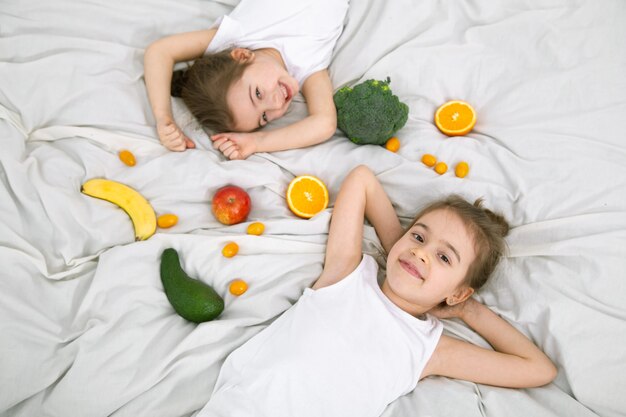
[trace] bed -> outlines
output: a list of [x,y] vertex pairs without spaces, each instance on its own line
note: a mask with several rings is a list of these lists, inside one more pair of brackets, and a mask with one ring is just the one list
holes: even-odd
[[[402,146],[396,154],[378,146],[353,144],[338,130],[331,140],[311,148],[255,155],[244,161],[228,161],[212,148],[209,138],[178,99],[172,99],[176,119],[198,147],[181,153],[165,151],[157,138],[143,80],[143,51],[150,42],[168,34],[204,28],[236,5],[237,0],[196,0],[74,1],[0,0],[0,414],[6,416],[191,416],[207,402],[224,358],[292,305],[321,272],[333,201],[345,175],[358,164],[369,165],[387,190],[401,219],[406,222],[426,202],[453,191],[471,199],[484,196],[487,206],[505,214],[513,227],[508,239],[509,252],[490,283],[476,296],[536,342],[558,366],[558,378],[544,388],[511,390],[437,377],[424,379],[414,391],[389,405],[383,416],[626,416],[626,144],[623,123],[626,112],[626,3],[619,0],[529,0],[469,1],[353,0],[329,71],[335,88],[390,76],[392,90],[410,107],[409,121],[397,134]],[[198,325],[185,321],[171,309],[159,278],[159,258],[167,247],[178,249],[186,272],[212,285],[225,299],[226,307],[219,319]],[[176,213],[180,220],[172,229],[160,229],[149,240],[136,242],[129,217],[115,205],[80,194],[81,183],[100,176],[130,185],[147,198],[157,213]],[[299,219],[288,210],[284,195],[289,180],[304,173],[320,177],[330,189],[330,207],[310,220]],[[236,184],[249,192],[253,206],[248,222],[227,227],[216,221],[209,208],[213,193],[224,184]],[[479,119],[472,133],[451,139],[438,131],[433,122],[434,111],[443,101],[462,98],[474,105]],[[419,161],[428,152],[452,166],[463,159],[471,166],[467,178],[439,175]],[[363,249],[378,261],[384,274],[384,255],[373,229],[365,224]],[[445,321],[445,331],[483,346],[485,342],[459,321]],[[298,96],[287,115],[273,125],[280,126],[305,116],[306,104]],[[228,293],[228,283],[235,278],[247,280],[250,290],[238,298]],[[237,241],[241,252],[230,260],[219,255],[223,244]],[[259,237],[245,234],[249,221],[263,221],[267,230]],[[131,149],[138,161],[132,169],[120,162],[117,152]]]

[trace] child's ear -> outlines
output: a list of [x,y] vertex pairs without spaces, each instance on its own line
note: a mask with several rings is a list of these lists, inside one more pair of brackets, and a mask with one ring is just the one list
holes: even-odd
[[470,298],[474,292],[474,289],[468,286],[463,286],[456,291],[453,295],[447,297],[445,301],[447,305],[452,306],[463,302]]
[[242,63],[246,63],[251,61],[253,60],[255,55],[254,52],[249,49],[245,48],[239,48],[239,47],[233,49],[230,54],[233,59]]

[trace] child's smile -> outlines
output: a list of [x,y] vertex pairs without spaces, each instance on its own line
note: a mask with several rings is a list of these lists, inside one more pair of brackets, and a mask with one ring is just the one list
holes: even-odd
[[417,265],[412,264],[411,262],[407,260],[399,259],[399,262],[403,269],[405,269],[408,273],[412,275],[417,279],[424,282],[424,278]]

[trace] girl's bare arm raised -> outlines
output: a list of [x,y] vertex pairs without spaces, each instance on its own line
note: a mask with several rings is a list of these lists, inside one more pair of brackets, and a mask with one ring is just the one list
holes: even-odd
[[315,289],[331,285],[340,280],[354,270],[361,260],[362,252],[362,236],[365,216],[374,227],[385,250],[388,251],[402,233],[402,228],[392,205],[383,188],[370,169],[365,166],[358,166],[350,172],[343,183],[335,203],[329,232],[324,269],[321,276],[314,285]]
[[169,150],[181,151],[195,146],[191,140],[187,138],[175,123],[172,115],[170,89],[174,64],[179,62],[192,60],[201,57],[216,33],[216,29],[198,31],[178,34],[157,40],[147,48],[144,57],[145,75],[145,81],[152,110],[156,120],[159,139]]
[[514,388],[535,387],[544,385],[550,382],[556,377],[557,369],[547,356],[525,336],[487,307],[470,297],[464,302],[457,305],[433,309],[431,313],[441,318],[459,317],[491,344],[494,350],[486,349],[445,335],[441,337],[440,342],[421,376],[440,375],[490,385]]

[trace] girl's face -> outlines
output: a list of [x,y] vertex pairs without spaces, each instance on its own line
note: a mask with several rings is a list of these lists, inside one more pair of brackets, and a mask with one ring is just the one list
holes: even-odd
[[[227,93],[227,102],[235,120],[234,131],[248,132],[264,126],[268,123],[283,116],[287,110],[293,98],[299,91],[298,82],[287,72],[280,59],[271,55],[244,50],[252,55],[245,54],[242,60],[250,63],[246,68],[241,79],[234,83]],[[236,51],[240,53],[240,47]]]
[[471,264],[476,257],[472,236],[459,216],[451,210],[439,209],[430,212],[419,218],[416,222],[398,241],[391,249],[387,261],[387,276],[383,285],[383,292],[397,305],[404,310],[415,315],[421,314],[436,306],[450,297],[453,301],[467,293],[468,287],[461,285]]

